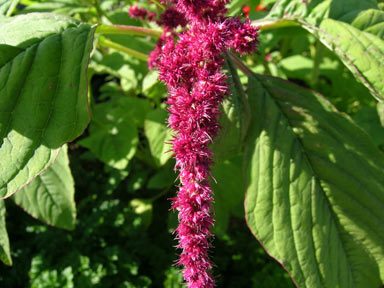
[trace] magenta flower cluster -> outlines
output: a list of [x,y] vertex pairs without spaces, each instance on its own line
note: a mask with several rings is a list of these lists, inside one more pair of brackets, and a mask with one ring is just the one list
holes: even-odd
[[143,8],[138,7],[138,5],[134,5],[129,8],[129,12],[128,12],[130,16],[131,17],[135,19],[139,19],[143,20],[154,21],[156,14],[155,12],[151,12]]
[[[172,0],[168,2],[162,2],[169,8],[160,18],[159,22],[165,26],[164,33],[159,40],[156,49],[151,53],[148,66],[156,68],[159,72],[159,79],[166,83],[169,91],[169,97],[167,102],[169,114],[168,124],[175,133],[172,142],[173,150],[176,161],[175,169],[179,172],[180,185],[177,197],[173,199],[172,208],[178,211],[179,226],[176,231],[181,253],[178,264],[183,266],[183,275],[189,288],[209,288],[214,287],[214,281],[211,274],[212,264],[209,258],[209,250],[212,236],[210,229],[214,222],[211,210],[213,195],[209,180],[213,153],[208,147],[217,134],[219,129],[218,118],[220,111],[219,105],[227,94],[227,76],[221,71],[224,61],[223,54],[226,50],[231,48],[240,53],[250,53],[256,50],[258,30],[250,24],[249,20],[243,22],[238,18],[225,18],[227,1],[215,0]],[[182,33],[178,34],[173,30],[177,27],[189,27]]]

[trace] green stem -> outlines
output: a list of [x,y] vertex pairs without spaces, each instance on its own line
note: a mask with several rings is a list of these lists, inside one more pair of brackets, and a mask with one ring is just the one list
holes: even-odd
[[267,75],[273,76],[272,75],[272,73],[269,67],[269,63],[265,61],[263,61],[263,66],[265,70],[264,74]]
[[156,6],[160,7],[163,11],[166,10],[166,7],[157,0],[152,0],[152,2],[154,2]]
[[263,19],[261,20],[257,20],[252,22],[253,25],[258,26],[259,26],[260,30],[266,31],[264,30],[270,30],[274,29],[287,27],[300,26],[298,23],[291,19],[283,19],[279,20],[273,19],[266,19],[268,20]]
[[322,45],[320,41],[318,39],[316,42],[314,60],[314,64],[311,75],[311,79],[310,83],[313,87],[314,86],[317,84],[319,75],[320,75],[320,65],[322,61]]
[[129,55],[133,56],[141,60],[146,61],[148,60],[148,55],[129,48],[114,42],[101,36],[100,38],[99,36],[98,42],[100,45],[108,48],[112,48],[125,53]]
[[166,195],[173,186],[174,185],[170,186],[161,191],[160,193],[151,198],[150,199],[151,202],[153,202],[165,195]]
[[97,22],[100,23],[101,23],[101,19],[103,15],[103,12],[100,7],[99,2],[98,0],[94,0],[94,4],[93,2],[95,9],[96,7],[97,18]]
[[228,52],[228,53],[234,62],[237,67],[246,75],[249,76],[253,74],[253,73],[238,57],[233,53],[229,51]]
[[281,57],[283,57],[283,58],[288,56],[289,49],[291,48],[292,39],[290,38],[285,38],[287,39],[283,39],[281,46],[280,53]]
[[162,31],[153,29],[134,26],[122,25],[99,25],[96,29],[96,33],[99,34],[117,34],[128,35],[149,36],[155,38],[161,37]]

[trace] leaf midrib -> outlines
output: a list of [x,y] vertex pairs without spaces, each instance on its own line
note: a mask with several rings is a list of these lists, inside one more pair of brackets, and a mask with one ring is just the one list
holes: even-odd
[[[252,74],[248,77],[252,77],[256,81],[264,88],[267,93],[268,91],[268,97],[274,102],[276,106],[279,110],[281,115],[282,115],[289,125],[289,128],[297,141],[298,141],[301,152],[310,170],[312,175],[317,183],[319,189],[322,193],[322,196],[325,200],[327,204],[329,212],[331,213],[331,216],[337,228],[341,225],[338,220],[333,210],[328,198],[327,198],[320,180],[314,171],[312,162],[311,162],[309,157],[305,151],[304,146],[300,138],[296,135],[292,129],[292,126],[288,117],[284,113],[280,106],[274,98],[269,91],[268,87],[264,85],[263,81],[259,81],[256,75]],[[339,230],[341,229],[336,229],[340,245],[342,246],[343,253],[346,258],[349,259],[348,255],[345,248]],[[352,283],[355,282],[350,264],[348,263],[348,269],[351,276],[352,274]],[[316,268],[321,276],[321,280],[324,284],[324,278],[317,265]],[[315,247],[313,235],[311,233],[311,240]],[[317,262],[319,262],[316,255],[315,253],[315,258]],[[299,266],[301,270],[301,265],[299,265]],[[312,213],[312,207],[311,210]],[[312,222],[313,224],[313,219]]]
[[[27,165],[32,157],[31,156],[36,153],[36,149],[42,142],[43,137],[50,122],[51,118],[52,108],[42,129],[42,132],[39,138],[33,141],[34,145],[31,146],[31,147],[23,158],[24,160],[22,164],[8,179],[13,179],[19,175]],[[29,72],[35,61],[40,46],[43,41],[51,37],[59,36],[60,41],[62,42],[62,37],[63,31],[62,33],[54,34],[47,37],[42,40],[38,43],[35,43],[28,48],[35,49],[35,53],[33,54],[33,58],[30,64],[26,70],[26,76],[22,82],[25,83],[29,76]],[[11,111],[8,123],[4,131],[4,135],[1,139],[8,135],[10,129],[10,125],[13,120],[13,113],[15,108],[18,104],[20,96],[25,86],[23,85],[19,91]],[[59,79],[56,83],[56,88],[54,93],[51,98],[51,107],[55,103],[57,96],[57,88],[59,85]],[[62,67],[61,66],[63,53],[62,46],[64,45],[60,45],[61,50],[60,51],[60,65],[58,68],[58,75],[61,75],[62,71],[61,72]],[[8,183],[5,183],[0,189],[8,186]]]

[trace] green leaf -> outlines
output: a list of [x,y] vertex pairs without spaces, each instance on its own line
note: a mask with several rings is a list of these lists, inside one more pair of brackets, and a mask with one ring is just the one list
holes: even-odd
[[50,225],[70,230],[75,228],[75,224],[76,212],[74,198],[74,182],[69,165],[69,161],[67,153],[67,146],[64,145],[55,162],[45,171],[19,192],[10,198],[18,205],[28,213],[34,217]]
[[137,224],[143,225],[143,228],[146,229],[148,228],[152,221],[153,208],[152,201],[147,199],[140,199],[136,198],[131,200],[129,204],[133,209],[134,212],[140,216],[134,220],[134,225],[139,225]]
[[379,10],[373,9],[369,9],[367,10],[362,12],[358,14],[356,18],[350,17],[353,19],[347,19],[345,16],[343,19],[344,21],[351,22],[351,25],[361,30],[375,35],[384,40],[384,12]]
[[377,103],[377,112],[379,116],[381,125],[382,125],[383,128],[384,126],[384,103]]
[[82,2],[75,0],[56,0],[54,1],[49,1],[39,2],[29,6],[25,8],[20,12],[24,14],[38,12],[53,12],[56,14],[70,15],[74,15],[78,13],[85,13],[90,12],[90,8],[86,6]]
[[384,128],[381,124],[379,116],[376,107],[364,107],[354,115],[353,120],[370,135],[374,143],[378,146],[384,145]]
[[[375,101],[365,86],[355,80],[352,74],[345,68],[343,64],[336,60],[325,57],[318,67],[318,83],[315,85],[320,93],[327,95],[327,97],[339,110],[349,113],[356,113],[356,111],[359,107],[367,105],[372,105]],[[306,81],[307,83],[311,83],[311,78],[314,65],[314,61],[312,59],[299,55],[294,55],[283,59],[279,63],[280,68],[289,79],[300,79]]]
[[245,94],[234,64],[229,56],[226,59],[226,67],[230,76],[228,81],[229,83],[230,96],[225,98],[221,106],[222,113],[219,118],[219,122],[222,129],[220,129],[217,137],[211,147],[215,154],[216,160],[221,161],[229,158],[235,155],[237,155],[241,148],[249,125],[250,117],[250,112],[247,103],[247,98]]
[[230,2],[228,6],[228,15],[231,16],[237,16],[241,14],[242,12],[242,7],[247,4],[248,4],[248,0],[235,0]]
[[123,53],[115,51],[104,56],[100,59],[93,57],[90,67],[94,69],[98,73],[107,73],[119,78],[124,79],[125,90],[136,88],[138,84],[138,80],[136,76],[137,71],[136,70],[138,63],[134,62],[141,62],[136,59],[132,59],[132,57]]
[[104,121],[108,122],[108,119],[117,118],[126,118],[133,122],[138,127],[143,127],[146,116],[152,110],[152,106],[150,102],[146,99],[139,98],[133,97],[129,97],[121,91],[120,86],[109,85],[105,85],[100,88],[100,92],[102,93],[101,98],[106,98],[110,97],[111,101],[108,103],[97,104],[96,107],[100,107],[95,109],[95,115],[100,121],[104,122]]
[[175,267],[169,267],[165,272],[165,279],[163,283],[163,287],[166,288],[182,288],[183,286],[183,277],[181,271]]
[[331,104],[318,94],[281,80],[262,76],[251,76],[249,80],[249,91],[252,119],[245,151],[245,175],[247,187],[246,198],[246,217],[249,227],[271,256],[281,263],[291,275],[298,287],[380,287],[384,280],[384,186],[384,156],[376,147],[368,136],[345,115],[337,112]]
[[142,85],[142,93],[146,95],[149,98],[151,98],[160,102],[160,98],[165,98],[167,95],[167,89],[164,83],[159,81],[158,78],[158,72],[154,70],[150,70],[148,74],[144,77]]
[[383,24],[384,12],[379,10],[375,0],[340,0],[336,1],[328,0],[323,1],[313,0],[304,2],[300,0],[283,0],[276,3],[269,15],[259,23],[281,22],[280,27],[285,22],[293,21],[307,30],[315,36],[327,47],[334,52],[359,81],[363,83],[370,91],[372,95],[380,101],[384,101],[384,83],[381,78],[384,73],[384,67],[382,64],[384,56],[384,28]]
[[[112,48],[111,50],[113,53],[104,57],[101,59],[94,59],[95,64],[98,64],[98,70],[105,69],[109,69],[108,73],[109,73],[122,79],[121,84],[124,90],[136,89],[140,92],[144,77],[148,72],[148,67],[147,63],[125,53],[120,52]],[[114,42],[128,48],[148,55],[154,48],[156,44],[156,39],[147,39],[141,36],[131,35],[105,34],[108,39]],[[144,24],[141,21],[127,17],[127,11],[125,7],[124,9],[116,9],[107,13],[108,21],[116,25],[126,25],[141,26]]]
[[5,218],[6,208],[4,202],[4,200],[0,200],[0,259],[4,264],[8,265],[12,265],[12,260],[10,252],[10,248],[8,234],[6,228],[6,223]]
[[[50,166],[56,157],[61,146],[81,134],[89,120],[87,100],[87,88],[86,71],[91,50],[94,29],[87,25],[82,24],[78,25],[72,20],[62,16],[36,13],[8,18],[0,18],[0,44],[17,47],[13,51],[12,57],[6,56],[8,61],[0,66],[0,133],[0,197],[8,197],[31,181],[45,169]],[[18,54],[16,49],[23,49]]]
[[244,217],[244,210],[243,205],[245,188],[242,173],[242,156],[236,156],[215,164],[212,169],[212,174],[216,181],[210,181],[215,195],[215,200],[214,207],[216,223],[215,224],[215,231],[222,234],[226,232],[230,214],[235,215],[240,217]]
[[[129,110],[135,107],[130,107],[124,111],[124,107],[128,107],[122,103],[128,104],[130,100],[124,98],[120,101],[109,102],[98,104],[96,105],[92,120],[90,127],[90,135],[86,138],[78,142],[81,145],[88,148],[92,153],[102,161],[114,168],[122,170],[126,168],[130,160],[132,159],[136,152],[139,141],[138,134],[134,119],[139,120],[133,117]],[[123,106],[117,106],[120,102]]]
[[19,1],[20,0],[0,0],[0,16],[2,15],[6,16],[10,16],[11,15],[13,11],[16,7]]
[[123,180],[127,178],[130,172],[129,169],[123,170],[116,169],[110,166],[106,166],[105,165],[104,170],[108,175],[108,180],[106,186],[105,192],[107,195],[113,192],[119,185]]
[[382,80],[382,76],[384,72],[384,68],[382,64],[384,57],[384,41],[378,37],[369,33],[361,31],[346,23],[330,19],[326,19],[320,24],[317,36],[326,46],[335,52],[335,53],[351,71],[355,77],[363,83],[378,100],[383,101],[384,99],[384,83]]
[[172,161],[168,161],[162,169],[161,169],[157,172],[148,180],[147,187],[149,189],[162,189],[172,187],[175,183],[176,176],[175,172],[173,168],[174,166],[174,162]]
[[23,51],[23,49],[16,47],[8,45],[2,44],[0,44],[0,67],[4,66],[6,64]]
[[290,16],[295,15],[295,17],[303,19],[304,18],[309,19],[313,23],[319,23],[323,19],[330,18],[335,19],[339,19],[351,13],[356,16],[360,11],[368,9],[377,9],[377,4],[376,0],[308,0],[304,2],[300,0],[279,0],[270,12],[268,17],[275,18],[282,18],[286,17],[290,18]]
[[171,152],[167,152],[171,149],[171,145],[168,143],[171,141],[172,137],[170,130],[166,126],[166,120],[168,115],[165,109],[158,109],[149,113],[144,123],[144,131],[149,143],[150,150],[153,157],[157,166],[161,166],[165,164],[171,156],[172,154]]

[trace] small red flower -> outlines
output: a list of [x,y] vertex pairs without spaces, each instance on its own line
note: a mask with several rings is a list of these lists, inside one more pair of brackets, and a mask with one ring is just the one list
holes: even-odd
[[249,6],[243,6],[242,10],[245,17],[248,17],[249,16],[250,8]]

